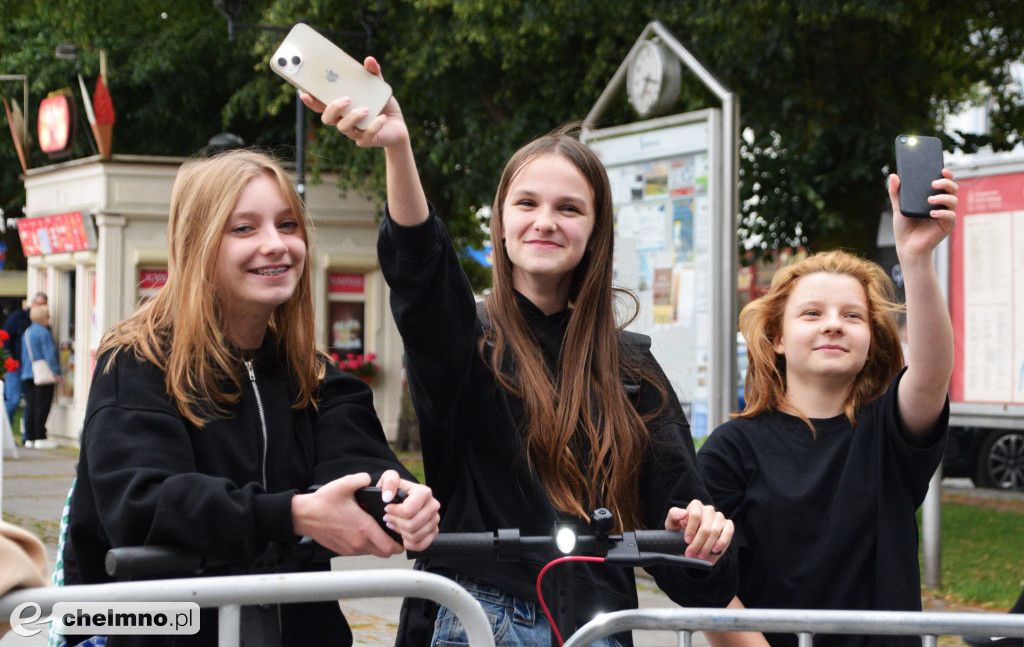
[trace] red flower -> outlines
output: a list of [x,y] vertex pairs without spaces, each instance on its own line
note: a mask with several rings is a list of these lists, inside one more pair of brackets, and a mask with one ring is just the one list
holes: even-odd
[[371,378],[378,374],[379,368],[373,361],[376,355],[370,353],[365,355],[361,354],[348,353],[343,359],[336,353],[331,355],[332,361],[342,370],[364,378],[368,377]]
[[4,330],[0,330],[0,342],[4,342],[10,339],[10,335]]
[[17,370],[20,366],[20,362],[9,356],[4,362],[4,367],[6,371],[13,371]]

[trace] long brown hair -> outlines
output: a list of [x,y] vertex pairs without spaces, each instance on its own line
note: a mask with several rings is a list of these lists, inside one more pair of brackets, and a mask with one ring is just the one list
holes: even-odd
[[280,356],[286,357],[291,380],[297,390],[295,409],[312,404],[317,383],[326,370],[318,357],[314,334],[309,245],[313,225],[286,173],[272,157],[250,150],[237,150],[188,161],[180,168],[172,192],[168,230],[169,259],[167,281],[155,297],[138,308],[135,313],[112,328],[103,339],[98,352],[114,350],[104,370],[109,370],[116,352],[127,349],[165,371],[165,387],[184,417],[201,428],[211,416],[227,416],[227,408],[241,399],[240,354],[225,338],[221,310],[213,283],[221,238],[228,220],[244,188],[254,178],[265,174],[277,182],[298,223],[307,251],[300,280],[292,297],[273,311],[267,331]]
[[[782,320],[788,299],[798,280],[811,274],[822,273],[850,276],[862,284],[867,300],[871,339],[866,362],[850,386],[844,408],[847,417],[853,424],[857,408],[883,394],[890,381],[904,365],[904,361],[898,327],[893,314],[903,308],[895,300],[893,285],[882,268],[876,264],[839,250],[833,250],[812,255],[795,264],[781,268],[775,273],[767,293],[746,305],[741,311],[739,319],[740,329],[747,342],[749,363],[745,384],[746,407],[737,417],[753,417],[767,410],[779,408],[786,400],[786,357],[775,352],[774,344],[782,333]],[[802,412],[798,412],[800,417],[813,429],[811,422]]]
[[[570,135],[572,125],[531,142],[515,153],[506,165],[496,193],[490,227],[494,258],[493,292],[485,304],[491,324],[480,344],[481,353],[501,384],[522,400],[525,414],[524,427],[529,458],[556,510],[585,517],[588,507],[599,503],[613,512],[620,529],[633,529],[641,523],[637,484],[649,442],[646,424],[657,412],[641,418],[630,401],[622,381],[644,379],[659,392],[664,402],[665,388],[643,363],[643,357],[620,344],[620,329],[615,322],[615,296],[622,291],[612,287],[613,217],[611,189],[604,167],[593,152]],[[570,312],[557,375],[549,374],[537,343],[517,305],[513,282],[513,265],[505,249],[503,225],[504,202],[512,182],[523,167],[543,155],[561,155],[579,170],[594,192],[595,223],[582,259],[575,270],[569,296]],[[574,437],[590,450],[589,456],[574,456]]]

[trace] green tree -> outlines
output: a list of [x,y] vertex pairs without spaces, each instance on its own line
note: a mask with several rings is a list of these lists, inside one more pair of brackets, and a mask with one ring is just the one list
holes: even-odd
[[[586,115],[647,22],[658,18],[728,86],[739,92],[744,130],[741,234],[767,249],[804,242],[815,249],[839,245],[870,252],[886,199],[883,182],[896,134],[939,132],[944,115],[977,98],[985,86],[999,105],[989,139],[944,133],[948,148],[990,144],[1003,149],[1020,141],[1023,124],[1021,91],[1010,82],[1006,62],[1022,59],[1024,4],[1016,0],[980,0],[974,3],[807,0],[706,0],[614,2],[603,0],[265,0],[246,9],[238,18],[245,23],[288,26],[302,19],[320,30],[357,31],[371,25],[373,39],[335,38],[354,56],[377,55],[409,121],[426,190],[460,245],[478,244],[483,236],[477,211],[490,204],[504,162],[515,148],[537,135]],[[241,31],[229,42],[226,21],[211,2],[179,3],[165,13],[144,0],[70,0],[57,9],[42,0],[0,0],[0,72],[30,74],[33,111],[46,90],[77,83],[75,71],[83,71],[90,86],[97,71],[95,54],[86,49],[77,62],[55,61],[52,50],[61,41],[106,48],[110,62],[110,87],[117,112],[116,153],[187,155],[199,149],[212,134],[228,129],[289,159],[293,156],[295,91],[270,71],[265,61],[282,37],[280,33]],[[383,195],[381,151],[358,150],[311,117],[308,161],[312,176],[325,169],[341,172],[341,190],[367,190]],[[24,200],[10,138],[0,136],[0,208],[17,208]],[[692,77],[685,85],[680,112],[716,104]],[[621,97],[602,126],[632,120]],[[34,165],[46,162],[36,151]]]
[[[108,63],[108,86],[115,108],[114,153],[123,154],[189,156],[200,150],[214,134],[227,130],[240,135],[247,143],[276,148],[285,159],[293,157],[294,114],[278,117],[257,109],[229,113],[224,106],[255,75],[251,41],[228,42],[226,23],[210,3],[177,3],[166,11],[146,0],[124,0],[114,3],[91,0],[69,0],[57,6],[47,1],[0,0],[0,73],[27,74],[30,82],[30,131],[34,131],[39,102],[53,89],[68,87],[80,95],[77,75],[81,73],[91,94],[99,71],[98,47],[106,50]],[[0,139],[0,205],[10,217],[18,217],[24,204],[24,188],[19,176],[20,168],[5,120]],[[85,115],[79,115],[74,158],[95,154]],[[76,61],[59,60],[54,56],[57,44],[77,44],[80,53]],[[30,166],[38,167],[52,162],[34,146]],[[4,83],[0,92],[21,102],[21,88]],[[80,98],[76,98],[79,112],[83,111]]]
[[[893,165],[893,139],[900,133],[939,134],[949,150],[959,146],[969,151],[985,143],[1004,150],[1021,141],[1023,121],[1021,90],[1009,78],[1007,62],[1021,60],[1024,41],[1024,5],[1014,0],[989,0],[966,5],[949,2],[835,2],[831,1],[735,2],[700,0],[691,4],[685,30],[699,56],[741,95],[742,120],[749,142],[743,152],[742,195],[746,204],[741,234],[759,236],[764,249],[806,242],[814,249],[844,246],[863,251],[874,251],[879,215],[887,206],[883,172]],[[942,132],[942,118],[962,108],[985,85],[999,104],[991,137],[964,137],[962,133]]]

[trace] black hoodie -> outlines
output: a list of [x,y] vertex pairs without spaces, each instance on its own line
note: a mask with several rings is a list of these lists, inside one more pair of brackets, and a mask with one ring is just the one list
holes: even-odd
[[[261,554],[270,542],[296,542],[290,509],[292,495],[351,473],[369,472],[374,480],[386,469],[397,469],[404,478],[413,479],[390,450],[373,407],[371,390],[360,380],[329,365],[319,388],[317,408],[292,409],[295,391],[290,385],[282,362],[267,343],[252,361],[256,390],[244,365],[238,365],[243,395],[228,418],[214,418],[200,430],[182,416],[165,390],[164,375],[155,365],[138,359],[129,351],[118,352],[109,371],[105,370],[109,354],[99,357],[88,400],[77,479],[71,503],[68,544],[64,554],[66,584],[109,582],[103,566],[107,548],[120,546],[172,544],[205,556],[249,560]],[[350,645],[353,638],[336,602],[282,605],[284,645]],[[216,608],[202,611],[199,634],[192,636],[111,636],[107,645],[216,645]],[[267,444],[265,452],[260,407],[266,422]],[[230,571],[212,570],[211,576]],[[245,569],[230,569],[234,575]]]

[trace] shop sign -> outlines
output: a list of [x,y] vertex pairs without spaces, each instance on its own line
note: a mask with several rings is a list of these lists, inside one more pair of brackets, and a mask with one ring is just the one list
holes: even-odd
[[74,105],[67,94],[59,91],[41,102],[38,115],[37,132],[40,149],[52,158],[58,158],[70,155],[74,137]]
[[167,270],[161,270],[143,269],[139,271],[139,289],[158,289],[163,287],[166,283],[168,274]]
[[360,294],[364,293],[365,281],[365,275],[361,273],[330,272],[328,277],[329,287],[329,293],[334,294],[342,293],[355,294]]
[[65,213],[18,219],[17,228],[23,251],[25,256],[35,256],[56,253],[63,253],[97,249],[94,222],[90,214],[79,211]]

